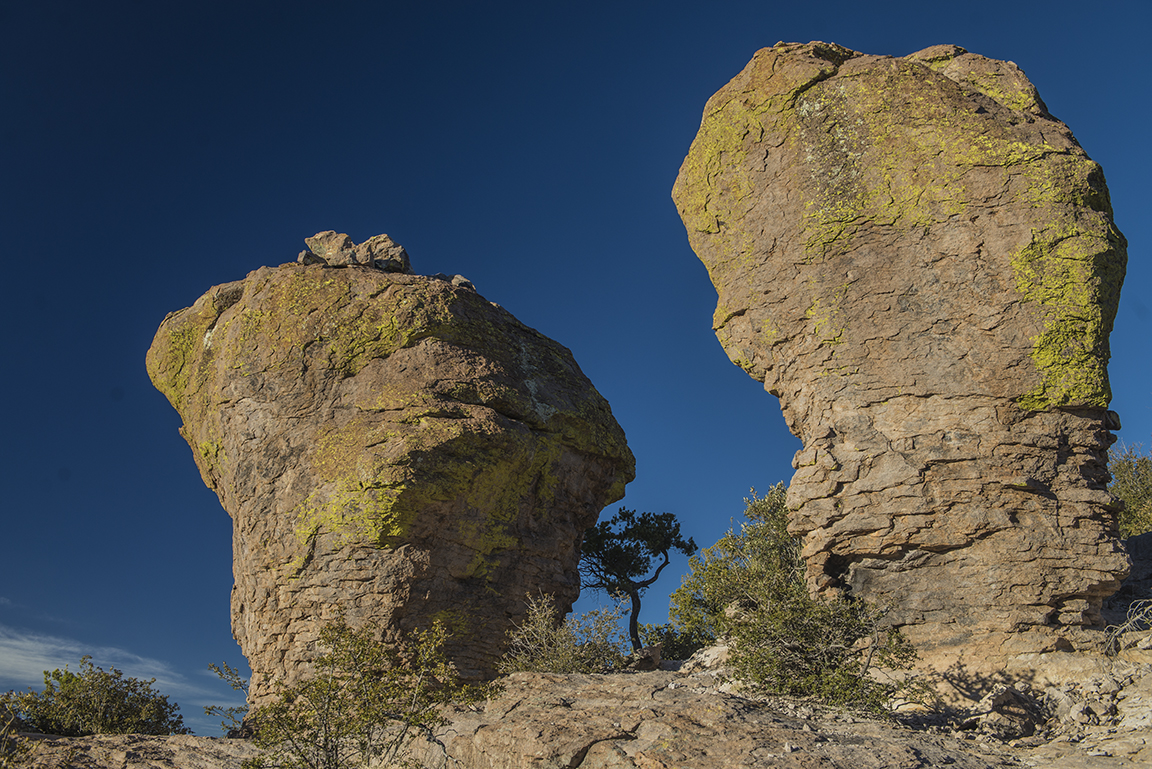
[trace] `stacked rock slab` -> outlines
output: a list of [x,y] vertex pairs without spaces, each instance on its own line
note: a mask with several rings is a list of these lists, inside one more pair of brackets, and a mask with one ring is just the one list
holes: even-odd
[[330,231],[311,238],[298,263],[258,269],[243,280],[212,288],[191,307],[166,317],[146,359],[151,379],[176,408],[205,483],[215,491],[234,522],[233,631],[252,667],[251,700],[264,701],[275,678],[291,682],[307,671],[321,626],[343,613],[351,625],[377,621],[390,642],[439,618],[453,634],[448,651],[466,677],[488,676],[504,647],[506,630],[525,615],[525,594],[549,593],[566,610],[578,594],[578,545],[583,532],[634,476],[634,460],[606,401],[596,392],[567,349],[526,326],[476,292],[466,280],[408,274],[408,256],[385,235],[358,245]]
[[893,608],[892,616],[931,661],[985,669],[1021,655],[1087,642],[1082,628],[1099,624],[1101,600],[1115,590],[1129,567],[1118,539],[1105,462],[1117,416],[1108,411],[1108,343],[1126,263],[1126,241],[1116,229],[1102,172],[1043,103],[1017,66],[941,45],[901,58],[865,55],[834,44],[782,44],[758,52],[744,70],[712,97],[672,192],[691,242],[719,294],[713,328],[730,358],[779,398],[788,426],[803,442],[789,491],[792,531],[800,537],[813,592],[847,591]]

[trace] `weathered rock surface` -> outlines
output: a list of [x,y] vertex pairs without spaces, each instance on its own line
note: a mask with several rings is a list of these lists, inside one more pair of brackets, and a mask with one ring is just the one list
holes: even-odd
[[[1006,741],[1002,721],[992,729],[978,729],[960,724],[916,728],[854,715],[849,712],[780,698],[748,699],[722,691],[713,675],[702,671],[686,675],[664,672],[601,676],[517,674],[504,679],[505,691],[477,711],[459,711],[439,736],[442,746],[426,744],[418,755],[430,766],[449,755],[449,765],[470,769],[577,767],[584,769],[776,767],[824,767],[867,768],[1059,766],[1082,769],[1141,766],[1152,757],[1152,740],[1146,728],[1152,705],[1144,695],[1152,681],[1152,665],[1142,665],[1139,675],[1126,677],[1127,688],[1113,688],[1123,704],[1115,717],[1090,724],[1052,714],[1031,740]],[[986,716],[1014,715],[999,694],[1000,709],[983,714],[983,727],[994,723]],[[1026,708],[1032,715],[1047,708],[1049,699],[1027,699]],[[1084,699],[1071,697],[1083,709]]]
[[982,751],[950,736],[928,734],[838,712],[778,701],[759,702],[715,691],[715,681],[707,674],[682,677],[668,671],[605,676],[520,673],[504,678],[505,691],[476,711],[460,711],[439,735],[443,746],[427,745],[418,755],[425,765],[433,766],[447,754],[451,765],[469,769],[635,769],[763,767],[841,767],[853,769],[943,766],[981,768],[1014,765],[996,750]]
[[261,751],[250,741],[194,736],[100,735],[70,738],[24,734],[20,740],[29,750],[17,765],[29,769],[240,769],[244,760],[258,756]]
[[[166,317],[147,358],[151,379],[177,409],[200,472],[234,520],[233,631],[252,667],[251,698],[260,703],[275,676],[291,681],[307,670],[321,626],[343,612],[353,626],[372,619],[385,626],[390,639],[441,618],[455,634],[448,651],[466,676],[488,675],[502,650],[509,624],[524,620],[526,592],[552,593],[565,610],[578,595],[578,544],[583,532],[634,476],[634,460],[606,402],[582,373],[568,350],[526,326],[467,286],[429,277],[372,269],[358,260],[338,269],[319,262],[258,269],[243,280],[212,288],[191,307]],[[307,242],[320,259],[363,251],[337,233],[322,233]],[[394,243],[370,240],[395,255]]]
[[405,249],[396,243],[386,234],[377,235],[361,244],[355,244],[347,234],[325,231],[304,240],[309,248],[298,255],[298,262],[308,265],[319,264],[330,266],[345,266],[356,265],[376,268],[388,272],[411,273],[410,261]]
[[672,192],[694,250],[706,266],[719,296],[713,326],[729,357],[778,397],[790,428],[803,442],[789,492],[792,530],[801,537],[813,591],[848,590],[894,609],[892,616],[930,662],[993,670],[1015,655],[1093,644],[1103,598],[1114,591],[1129,568],[1118,538],[1104,459],[1118,421],[1108,407],[1108,342],[1126,264],[1125,240],[1114,225],[1104,177],[1063,124],[1052,116],[1018,67],[942,45],[901,58],[865,55],[829,43],[783,44],[759,51],[744,70],[712,97]]
[[[968,714],[950,718],[913,718],[904,723],[878,721],[842,710],[784,698],[746,698],[728,691],[739,682],[725,681],[712,664],[698,664],[689,672],[658,672],[592,676],[519,673],[502,679],[503,691],[478,708],[449,710],[449,724],[437,731],[436,739],[415,744],[413,754],[423,766],[465,769],[573,769],[781,767],[884,767],[1059,767],[1063,769],[1112,769],[1147,766],[1152,759],[1152,655],[1133,661],[1082,657],[1076,670],[1098,670],[1064,686],[997,686]],[[249,742],[199,737],[144,737],[136,735],[66,738],[23,735],[22,742],[35,744],[29,766],[38,769],[165,769],[169,768],[238,769],[241,760],[258,752]],[[1065,659],[1064,673],[1076,672]]]

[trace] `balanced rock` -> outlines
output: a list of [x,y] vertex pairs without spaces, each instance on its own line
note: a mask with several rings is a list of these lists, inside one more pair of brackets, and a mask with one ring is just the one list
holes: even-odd
[[[384,627],[389,641],[440,618],[453,634],[448,651],[466,677],[487,676],[503,650],[507,628],[525,617],[525,594],[548,593],[565,609],[579,595],[578,546],[583,532],[634,476],[634,459],[609,408],[565,348],[524,325],[470,288],[445,280],[371,268],[360,259],[338,269],[319,262],[258,269],[242,280],[212,288],[191,307],[165,317],[147,355],[148,374],[184,420],[182,430],[206,484],[215,491],[234,522],[233,631],[252,667],[251,699],[260,703],[276,677],[290,682],[308,670],[320,628],[342,613],[353,626],[372,620]],[[334,254],[372,253],[331,232],[309,239],[310,251],[326,261]]]
[[308,248],[299,254],[298,261],[304,264],[322,264],[328,266],[346,266],[355,265],[371,267],[389,272],[411,273],[410,260],[404,248],[396,243],[386,234],[377,235],[361,244],[355,244],[347,234],[325,231],[304,240]]
[[818,41],[759,50],[744,70],[712,97],[672,192],[694,249],[719,293],[713,328],[730,358],[779,398],[788,426],[803,442],[789,491],[792,532],[801,537],[812,591],[847,591],[885,606],[927,659],[972,670],[1001,666],[1007,657],[1088,643],[1093,635],[1080,629],[1100,624],[1101,600],[1115,590],[1129,567],[1117,537],[1114,502],[1106,490],[1106,452],[1119,421],[1109,411],[1108,343],[1126,263],[1126,242],[1114,224],[1104,176],[1015,65],[941,45],[901,58],[867,55]]

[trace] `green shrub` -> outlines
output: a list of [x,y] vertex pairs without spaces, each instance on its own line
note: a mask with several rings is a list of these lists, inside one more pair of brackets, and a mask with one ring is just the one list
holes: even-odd
[[80,659],[80,672],[67,670],[44,671],[45,690],[39,693],[30,690],[24,694],[12,691],[0,696],[0,704],[10,710],[28,729],[42,733],[64,736],[79,736],[97,734],[126,734],[131,733],[153,735],[189,734],[178,712],[179,707],[151,688],[155,678],[146,681],[124,677],[121,671],[111,667],[108,672],[92,665],[90,655]]
[[622,670],[628,661],[623,649],[626,642],[619,625],[623,610],[618,606],[607,610],[594,610],[578,617],[569,617],[561,621],[550,596],[528,597],[528,610],[525,622],[509,631],[509,649],[497,666],[498,672],[607,673]]
[[872,675],[877,669],[902,670],[910,667],[917,654],[898,631],[884,625],[885,612],[852,597],[814,599],[806,589],[798,541],[787,532],[786,489],[781,482],[765,496],[746,499],[745,522],[738,532],[730,531],[716,544],[691,559],[691,572],[672,597],[670,614],[675,628],[700,640],[726,636],[731,644],[732,662],[740,678],[764,693],[816,698],[831,704],[852,705],[876,712],[885,710],[895,697],[922,699],[922,689],[914,682],[894,679],[882,681]]
[[1110,450],[1108,468],[1113,480],[1108,486],[1109,491],[1124,502],[1124,507],[1119,516],[1120,536],[1126,539],[1152,530],[1152,456],[1140,453],[1140,445],[1130,446],[1122,443]]
[[254,709],[255,743],[266,751],[259,758],[245,760],[245,769],[342,769],[346,767],[397,764],[409,742],[420,734],[430,735],[435,728],[448,722],[439,709],[450,702],[467,703],[484,697],[488,690],[462,685],[456,670],[443,654],[447,633],[441,622],[408,637],[403,655],[376,639],[380,628],[371,625],[352,630],[343,619],[323,627],[319,643],[327,650],[315,660],[315,676],[290,686],[280,685],[274,702]]
[[644,647],[660,644],[661,648],[661,658],[668,660],[686,660],[700,649],[710,644],[714,639],[690,632],[686,632],[669,623],[663,624],[646,623],[640,626],[639,633]]
[[746,499],[745,517],[750,521],[742,525],[738,534],[731,530],[714,545],[690,558],[690,571],[679,588],[671,595],[670,616],[672,624],[686,634],[710,642],[727,632],[730,624],[726,615],[756,605],[754,593],[787,591],[800,582],[802,566],[797,545],[786,529],[785,485],[779,482],[765,496]]
[[[227,735],[236,735],[243,727],[243,721],[248,712],[248,705],[224,707],[212,705],[203,707],[206,715],[221,717],[221,729]],[[209,669],[231,686],[233,690],[241,692],[247,697],[248,693],[248,681],[242,677],[238,670],[223,662],[222,667],[214,664],[209,664]]]
[[21,727],[15,716],[7,712],[6,708],[0,707],[0,769],[14,769],[25,764],[25,760],[29,752],[29,745],[18,737],[16,733]]

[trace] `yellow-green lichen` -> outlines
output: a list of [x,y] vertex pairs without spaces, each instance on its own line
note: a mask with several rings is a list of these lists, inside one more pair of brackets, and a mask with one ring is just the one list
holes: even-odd
[[[348,376],[355,375],[371,360],[387,357],[396,351],[440,330],[451,320],[451,292],[435,292],[427,283],[403,286],[402,295],[393,302],[384,297],[354,295],[352,280],[331,278],[331,272],[317,268],[289,268],[288,273],[280,272],[257,277],[248,292],[253,298],[240,316],[240,330],[231,340],[230,356],[239,368],[248,372],[254,365],[271,372],[304,365],[305,360],[322,360],[324,366]],[[397,288],[385,283],[376,294],[385,294]]]
[[[802,129],[794,135],[799,150],[813,165],[812,197],[806,200],[805,223],[809,257],[818,261],[852,250],[858,233],[882,225],[903,233],[951,220],[965,211],[970,197],[965,177],[971,169],[998,170],[1004,188],[1009,189],[1013,173],[1028,178],[1028,199],[1043,226],[1034,229],[1032,241],[1011,259],[1019,292],[1039,305],[1045,330],[1033,339],[1033,360],[1045,381],[1019,401],[1023,408],[1034,409],[1065,405],[1105,405],[1109,398],[1106,373],[1107,343],[1123,268],[1117,245],[1122,241],[1112,225],[1102,184],[1090,181],[1099,169],[1076,149],[1060,151],[1043,141],[1031,145],[1003,129],[992,129],[974,113],[958,110],[950,100],[933,98],[918,84],[914,66],[902,66],[877,81],[867,77],[841,78],[833,85],[818,83],[797,103],[796,115]],[[1034,92],[1011,78],[988,75],[978,87],[1015,110],[1035,105]],[[816,294],[808,316],[815,319],[813,333],[825,343],[839,336],[840,330]],[[811,130],[804,130],[805,118],[820,113]],[[1009,83],[1015,90],[996,90],[997,83]]]
[[1030,205],[1040,226],[1032,228],[1030,241],[1011,258],[1017,291],[1037,308],[1043,331],[1032,338],[1032,360],[1043,381],[1017,401],[1022,409],[1035,411],[1064,406],[1106,406],[1112,398],[1107,375],[1108,341],[1118,304],[1126,263],[1124,239],[1112,222],[1110,206],[1099,166],[1079,152],[1053,154],[1025,166]]
[[210,441],[206,440],[198,442],[197,451],[199,459],[198,463],[205,475],[215,475],[219,466],[227,462],[227,453],[221,442],[217,440]]
[[447,609],[439,611],[432,615],[431,620],[442,624],[450,637],[463,638],[476,631],[479,612],[473,614],[457,609]]
[[[369,364],[430,336],[455,347],[465,356],[480,355],[494,366],[494,380],[437,381],[426,390],[350,388],[349,410],[338,410],[302,456],[319,482],[292,511],[297,553],[288,565],[294,573],[305,567],[321,533],[335,541],[388,547],[406,540],[429,508],[453,516],[456,538],[475,553],[466,576],[485,578],[502,552],[518,544],[514,529],[522,508],[547,512],[558,489],[554,465],[566,447],[620,460],[623,476],[631,480],[631,455],[606,403],[593,391],[572,397],[562,386],[560,396],[572,401],[566,409],[553,404],[536,383],[567,380],[575,369],[566,350],[525,327],[475,294],[460,292],[439,281],[359,281],[357,272],[293,266],[255,271],[243,284],[243,302],[212,303],[209,295],[165,322],[149,355],[149,373],[179,411],[206,482],[214,488],[227,457],[220,439],[219,409],[234,395],[226,390],[230,376],[256,377],[257,388],[311,387],[311,378],[330,383],[330,372],[351,377]],[[532,386],[519,389],[499,381],[501,366],[520,367]],[[622,497],[623,479],[609,492]]]
[[532,445],[522,445],[517,461],[499,463],[472,480],[472,487],[465,497],[469,508],[492,511],[481,520],[460,521],[460,534],[476,553],[467,570],[470,576],[484,577],[493,565],[492,555],[498,551],[514,547],[519,541],[512,529],[524,500],[534,497],[546,508],[557,492],[557,480],[552,467],[560,455],[562,448],[559,436],[551,436],[545,439],[530,438]]
[[381,462],[374,467],[367,447],[387,441],[392,435],[384,428],[360,416],[339,428],[328,429],[318,437],[310,458],[313,471],[323,486],[310,494],[295,510],[295,531],[299,555],[290,565],[291,570],[298,570],[314,537],[322,530],[335,535],[341,544],[355,541],[381,545],[403,535],[412,517],[397,508],[395,503],[403,488],[404,477]]
[[[1009,109],[1037,113],[1041,108],[1035,89],[1011,63],[961,67],[953,61],[963,50],[947,49],[930,62],[888,60],[831,77],[850,52],[784,47],[758,53],[748,67],[710,101],[673,193],[692,241],[720,294],[713,325],[720,337],[735,314],[725,306],[740,303],[728,295],[733,277],[755,267],[751,227],[733,226],[757,207],[760,170],[795,162],[806,170],[798,189],[806,262],[830,266],[806,284],[809,330],[818,345],[836,346],[846,331],[836,309],[845,296],[828,288],[853,251],[881,236],[930,237],[935,226],[964,219],[975,200],[986,210],[998,194],[1027,200],[1034,210],[1032,238],[1011,257],[1018,293],[1034,308],[1043,330],[1032,339],[1032,358],[1042,382],[1018,402],[1027,409],[1108,403],[1107,345],[1124,271],[1124,241],[1115,229],[1099,169],[1076,146],[1052,146],[1059,129],[1047,135],[992,118],[970,95],[973,88]],[[751,372],[750,354],[730,349],[731,360]],[[852,371],[832,365],[827,373]]]
[[[685,185],[676,191],[677,203],[690,236],[705,233],[713,237],[713,258],[705,263],[714,284],[719,285],[718,274],[732,263],[747,265],[754,257],[755,240],[750,233],[728,227],[730,223],[739,221],[754,203],[753,163],[749,160],[749,152],[763,153],[783,139],[780,135],[767,133],[775,128],[779,116],[811,85],[837,71],[832,61],[813,61],[803,68],[775,67],[774,62],[788,53],[780,50],[765,50],[757,53],[748,70],[769,75],[754,74],[738,86],[732,84],[718,96],[721,100],[715,104],[710,101],[699,131],[684,162],[680,177]],[[827,54],[834,61],[851,52],[837,47],[829,47]],[[760,81],[761,77],[776,81],[768,88]]]
[[435,414],[418,418],[399,439],[404,443],[395,461],[375,456],[370,447],[397,437],[361,418],[321,435],[311,459],[313,468],[324,484],[295,509],[298,555],[288,566],[294,573],[302,567],[318,533],[334,534],[340,544],[355,542],[385,547],[404,540],[422,511],[438,506],[463,504],[456,534],[474,554],[461,577],[484,578],[490,573],[496,553],[516,547],[519,540],[513,529],[523,504],[546,509],[558,490],[553,467],[562,450],[564,436],[500,429],[493,425]]
[[792,151],[808,165],[808,194],[804,201],[805,243],[809,261],[821,261],[852,250],[857,234],[882,225],[904,233],[928,227],[964,213],[969,197],[964,176],[975,166],[1002,167],[1018,163],[1039,152],[1028,145],[988,133],[987,124],[923,87],[921,67],[903,62],[884,72],[868,72],[815,85],[800,98],[791,116],[796,128],[790,135]]
[[1043,331],[1033,338],[1032,360],[1042,378],[1041,384],[1018,399],[1018,405],[1025,410],[1037,411],[1062,406],[1106,406],[1112,398],[1107,375],[1108,342],[1116,307],[1109,299],[1117,293],[1123,267],[1118,267],[1116,241],[1095,233],[1074,229],[1046,228],[1032,231],[1032,242],[1013,257],[1012,263],[1018,290],[1024,298],[1038,304]]
[[806,316],[811,322],[811,332],[819,344],[834,346],[841,344],[845,329],[845,325],[840,308],[847,289],[843,287],[835,293],[829,296],[815,296],[806,312]]
[[199,390],[204,381],[202,360],[210,355],[210,349],[204,345],[205,336],[216,320],[216,314],[206,307],[193,307],[166,319],[157,334],[147,356],[147,368],[154,385],[159,389],[179,412],[192,391]]

